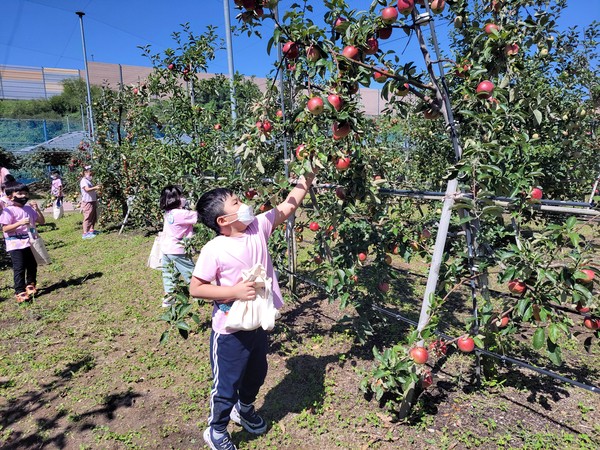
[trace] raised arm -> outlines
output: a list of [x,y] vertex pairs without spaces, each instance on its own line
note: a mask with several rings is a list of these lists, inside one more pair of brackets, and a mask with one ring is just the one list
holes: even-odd
[[315,177],[314,173],[307,173],[300,177],[295,187],[290,192],[286,199],[276,207],[276,215],[274,227],[281,225],[298,207],[302,202],[308,191]]

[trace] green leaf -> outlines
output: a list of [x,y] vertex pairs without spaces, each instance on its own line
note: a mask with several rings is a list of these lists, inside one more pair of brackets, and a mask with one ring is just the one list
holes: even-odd
[[542,113],[538,110],[537,109],[533,111],[533,112],[537,125],[539,125],[541,124],[543,119],[542,117]]
[[543,328],[538,328],[535,332],[533,336],[533,347],[538,350],[542,348],[544,346],[545,340],[545,332]]
[[163,332],[160,338],[159,344],[164,344],[168,341],[169,335],[169,330],[167,330]]
[[559,365],[563,362],[562,361],[561,348],[553,343],[552,343],[549,339],[547,343],[548,347],[547,352],[549,358],[554,364]]
[[555,344],[556,344],[559,338],[560,334],[560,330],[558,326],[557,325],[553,323],[548,328],[548,337],[551,342]]
[[187,322],[183,321],[179,321],[176,325],[178,329],[183,330],[189,331],[191,328]]

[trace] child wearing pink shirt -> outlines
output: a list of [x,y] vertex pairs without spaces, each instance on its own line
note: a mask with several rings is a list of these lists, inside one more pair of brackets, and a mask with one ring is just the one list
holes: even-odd
[[35,201],[27,205],[29,198],[29,189],[27,185],[17,182],[10,182],[5,185],[5,192],[11,204],[3,208],[0,219],[6,244],[6,250],[11,258],[13,268],[14,286],[17,302],[21,303],[28,300],[37,293],[37,263],[30,247],[30,238],[37,238],[35,223],[44,224],[45,220],[42,212]]
[[182,240],[186,238],[191,238],[193,234],[193,226],[197,221],[197,212],[184,208],[185,200],[179,186],[168,185],[162,190],[160,200],[160,207],[164,212],[164,223],[161,241],[162,267],[164,294],[162,306],[168,308],[175,302],[171,295],[174,290],[176,280],[180,274],[189,285],[194,265],[193,259],[186,253]]
[[210,417],[202,437],[212,450],[236,449],[226,428],[230,420],[244,427],[248,432],[258,435],[266,432],[267,425],[264,419],[256,413],[253,404],[266,377],[268,342],[267,332],[261,327],[250,331],[240,330],[232,332],[225,327],[227,313],[234,301],[247,301],[256,299],[255,282],[242,280],[242,272],[260,263],[273,283],[272,289],[274,306],[278,309],[284,304],[267,245],[268,239],[278,225],[283,224],[302,202],[314,178],[314,174],[309,173],[300,179],[284,201],[272,210],[254,217],[252,209],[241,201],[231,190],[221,188],[212,190],[202,195],[196,206],[201,222],[216,232],[217,236],[207,243],[202,249],[192,275],[190,294],[195,297],[213,301],[212,329],[210,345],[210,357],[213,376],[213,385],[210,398]]

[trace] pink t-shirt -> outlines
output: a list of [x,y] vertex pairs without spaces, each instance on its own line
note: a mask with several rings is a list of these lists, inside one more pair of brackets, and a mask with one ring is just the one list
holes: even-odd
[[52,195],[56,196],[60,194],[61,193],[62,181],[60,178],[57,178],[52,180],[51,193]]
[[34,209],[27,204],[22,207],[14,206],[15,205],[5,207],[0,215],[0,224],[4,226],[13,224],[24,218],[29,218],[29,224],[22,225],[7,233],[3,232],[6,244],[6,252],[30,247],[29,238],[29,233],[31,227],[35,234],[35,225],[38,215]]
[[85,187],[86,187],[90,188],[94,186],[91,180],[90,180],[85,177],[83,177],[80,182],[81,194],[81,201],[84,202],[92,202],[97,201],[97,195],[96,191],[92,191],[86,192],[84,188]]
[[177,208],[165,212],[164,220],[163,233],[161,241],[161,250],[163,254],[184,254],[185,250],[181,239],[193,236],[193,226],[197,221],[197,212],[184,209]]
[[0,184],[2,184],[6,181],[5,180],[6,175],[10,174],[10,171],[4,167],[0,167]]
[[[267,274],[273,281],[273,298],[274,306],[278,309],[282,307],[283,301],[277,278],[274,272],[272,261],[268,251],[267,241],[272,232],[277,210],[273,209],[265,213],[258,215],[254,221],[247,228],[243,235],[236,237],[231,237],[219,235],[207,243],[202,249],[192,275],[206,282],[214,282],[220,286],[233,286],[242,280],[242,271],[250,268],[260,262],[266,269]],[[230,334],[225,328],[226,314],[215,301],[213,310],[212,327],[215,332],[222,334]]]

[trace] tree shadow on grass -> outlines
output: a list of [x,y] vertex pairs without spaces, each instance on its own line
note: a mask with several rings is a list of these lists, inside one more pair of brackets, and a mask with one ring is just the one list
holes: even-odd
[[[133,406],[134,400],[142,395],[129,391],[107,395],[98,407],[79,415],[72,420],[68,420],[64,426],[64,421],[69,414],[68,410],[62,409],[48,408],[53,402],[58,401],[68,387],[70,380],[78,374],[86,372],[95,367],[94,357],[88,356],[69,364],[61,371],[56,373],[53,379],[47,383],[41,384],[38,390],[26,392],[18,398],[9,400],[4,407],[0,409],[0,429],[6,430],[18,422],[30,416],[34,417],[36,428],[30,431],[21,431],[13,430],[4,444],[3,449],[15,449],[51,447],[64,448],[68,446],[68,436],[94,428],[98,425],[88,420],[93,417],[100,417],[110,421],[115,419],[115,412],[119,409]],[[9,387],[13,382],[7,381],[2,384]]]
[[94,272],[78,277],[73,277],[68,279],[62,280],[49,286],[40,289],[38,295],[43,295],[48,294],[57,290],[65,288],[71,286],[78,286],[89,280],[101,277],[104,274],[101,272]]

